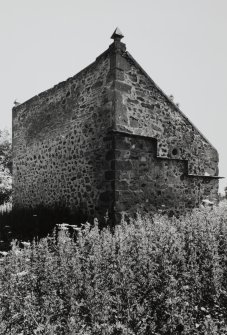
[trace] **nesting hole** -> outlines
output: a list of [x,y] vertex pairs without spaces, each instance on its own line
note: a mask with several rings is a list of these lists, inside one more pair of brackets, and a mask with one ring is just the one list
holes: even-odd
[[172,151],[172,153],[174,156],[178,154],[178,151],[175,147]]

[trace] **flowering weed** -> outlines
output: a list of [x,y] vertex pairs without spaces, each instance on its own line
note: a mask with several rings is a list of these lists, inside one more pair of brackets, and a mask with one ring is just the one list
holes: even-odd
[[227,334],[227,207],[218,207],[211,210],[207,209],[199,210],[178,219],[163,216],[145,217],[138,217],[129,224],[124,221],[113,229],[99,229],[97,222],[92,226],[88,223],[79,228],[65,224],[59,225],[59,232],[33,243],[21,243],[23,248],[15,241],[12,246],[12,250],[7,253],[1,253],[0,274],[0,334],[107,334],[158,334]]

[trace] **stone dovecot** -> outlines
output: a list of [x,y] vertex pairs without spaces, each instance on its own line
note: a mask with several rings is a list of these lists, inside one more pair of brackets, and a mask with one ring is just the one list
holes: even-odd
[[96,58],[94,62],[76,75],[46,91],[13,108],[13,208],[34,208],[39,205],[54,207],[61,204],[75,211],[79,209],[92,216],[102,217],[108,212],[110,217],[117,218],[121,212],[129,213],[156,211],[160,210],[178,214],[197,206],[205,199],[216,201],[218,192],[218,152],[171,100],[161,90],[127,51],[125,44],[121,42],[123,36],[118,27],[112,35],[113,42],[106,51]]

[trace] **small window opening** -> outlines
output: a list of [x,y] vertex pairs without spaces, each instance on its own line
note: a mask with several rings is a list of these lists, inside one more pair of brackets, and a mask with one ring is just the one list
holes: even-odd
[[172,151],[172,153],[174,156],[178,154],[178,151],[175,147]]

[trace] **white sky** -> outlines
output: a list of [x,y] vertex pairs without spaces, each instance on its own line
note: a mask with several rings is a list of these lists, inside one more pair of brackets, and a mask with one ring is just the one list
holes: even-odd
[[[127,49],[166,94],[173,94],[181,109],[218,150],[220,159],[220,176],[227,176],[226,133],[227,121],[227,0],[0,0],[0,41],[1,45],[0,60],[0,129],[11,126],[11,110],[14,99],[23,102],[35,95],[74,75],[95,60],[98,55],[108,48],[111,42],[110,38],[116,26],[120,28],[125,36],[122,42],[126,43]],[[227,180],[220,181],[220,191],[227,185]]]

